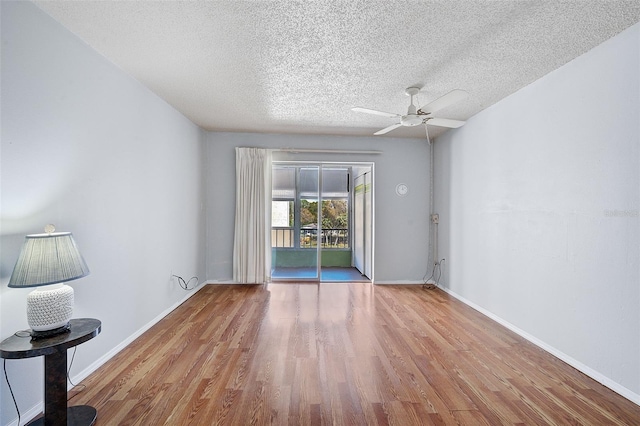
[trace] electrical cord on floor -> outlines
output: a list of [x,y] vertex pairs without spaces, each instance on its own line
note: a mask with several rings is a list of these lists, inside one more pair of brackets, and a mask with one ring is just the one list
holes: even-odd
[[[434,264],[432,271],[431,276],[425,280],[423,276],[423,288],[428,290],[433,289],[439,286],[439,282],[441,278],[442,274],[442,265],[445,261],[444,258]],[[426,277],[426,272],[425,275]]]
[[[180,286],[184,289],[184,290],[189,291],[193,290],[198,284],[198,277],[196,276],[192,277],[187,281],[186,281],[181,277],[176,275],[172,275],[172,276],[177,278]],[[189,284],[195,279],[196,283],[193,287],[189,288]]]
[[4,359],[3,366],[4,374],[6,382],[15,406],[18,418],[18,420],[17,424],[20,425],[21,415],[16,399],[14,394],[7,374],[6,365],[6,359]]

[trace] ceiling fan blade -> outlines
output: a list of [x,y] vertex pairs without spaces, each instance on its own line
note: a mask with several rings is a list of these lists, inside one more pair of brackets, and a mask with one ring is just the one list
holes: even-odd
[[398,114],[390,113],[366,108],[358,107],[354,107],[353,106],[352,111],[371,114],[378,115],[391,118],[400,117],[400,115]]
[[442,118],[431,118],[426,121],[427,126],[428,125],[433,125],[441,127],[454,128],[458,128],[465,124],[465,121],[461,121],[457,120]]
[[402,124],[401,123],[397,123],[392,125],[378,131],[373,134],[376,135],[380,135],[385,134],[397,128],[402,126]]
[[458,89],[452,91],[429,103],[419,109],[424,113],[432,113],[452,104],[463,100],[468,97],[468,92]]

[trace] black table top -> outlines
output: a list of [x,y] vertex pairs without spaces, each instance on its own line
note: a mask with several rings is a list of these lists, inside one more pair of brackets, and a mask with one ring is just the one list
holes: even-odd
[[29,336],[23,337],[16,335],[11,336],[4,340],[0,344],[0,357],[8,359],[19,359],[54,354],[75,346],[87,341],[98,335],[101,330],[101,321],[96,319],[88,318],[70,319],[70,331],[68,332],[49,337],[38,339],[33,339]]

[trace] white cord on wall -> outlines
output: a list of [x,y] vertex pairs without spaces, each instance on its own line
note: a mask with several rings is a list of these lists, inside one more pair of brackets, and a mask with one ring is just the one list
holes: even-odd
[[[429,267],[433,266],[436,261],[437,257],[434,252],[437,248],[437,240],[434,240],[434,232],[431,231],[435,228],[432,220],[434,212],[433,204],[434,202],[434,163],[433,159],[434,149],[433,144],[430,140],[427,126],[425,125],[426,140],[429,146],[429,166],[430,170],[429,187],[429,228],[430,232],[428,250],[428,263]],[[437,236],[437,232],[436,230],[435,236]],[[437,225],[435,227],[437,230]]]

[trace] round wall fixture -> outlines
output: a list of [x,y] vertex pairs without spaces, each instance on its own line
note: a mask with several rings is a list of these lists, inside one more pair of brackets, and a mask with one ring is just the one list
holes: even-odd
[[395,191],[398,196],[403,196],[407,195],[408,191],[408,187],[407,185],[403,183],[399,183],[396,187]]

